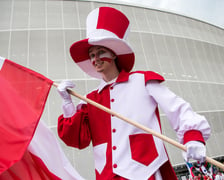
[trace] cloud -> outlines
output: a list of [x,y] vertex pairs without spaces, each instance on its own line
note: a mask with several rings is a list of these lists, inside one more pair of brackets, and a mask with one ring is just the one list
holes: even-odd
[[168,0],[170,1],[164,0],[146,0],[147,5],[151,6],[155,8],[161,9],[178,13],[184,15],[201,20],[215,25],[224,28],[224,13],[223,9],[224,5],[224,1],[222,0],[172,0]]
[[169,11],[187,16],[204,21],[217,26],[224,28],[224,13],[223,9],[224,5],[224,1],[222,0],[117,0],[117,2],[121,2],[129,4],[133,4],[147,7],[155,9],[166,10],[164,11]]

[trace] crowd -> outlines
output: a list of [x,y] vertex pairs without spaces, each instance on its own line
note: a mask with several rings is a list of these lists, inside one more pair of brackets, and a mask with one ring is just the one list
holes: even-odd
[[191,163],[187,162],[186,164],[189,171],[189,179],[187,180],[224,180],[224,171],[218,168],[207,162],[206,162],[202,164],[198,163],[195,165],[194,165]]

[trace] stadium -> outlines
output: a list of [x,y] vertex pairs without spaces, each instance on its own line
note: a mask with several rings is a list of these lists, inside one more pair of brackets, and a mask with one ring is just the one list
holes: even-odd
[[[128,40],[134,50],[136,59],[133,71],[140,70],[147,70],[154,71],[162,75],[166,79],[165,83],[170,89],[190,103],[194,111],[205,116],[209,122],[212,130],[211,136],[207,142],[207,155],[221,162],[224,162],[224,145],[223,141],[224,135],[224,99],[223,95],[224,89],[224,29],[188,16],[151,8],[129,4],[120,3],[112,0],[108,3],[100,1],[56,0],[1,0],[0,7],[3,7],[0,13],[1,24],[0,25],[0,55],[4,57],[40,73],[58,83],[65,79],[72,80],[76,85],[75,91],[83,95],[87,94],[91,90],[98,86],[99,81],[86,75],[73,61],[69,53],[69,49],[72,43],[86,37],[85,30],[86,17],[91,10],[97,7],[106,6],[117,8],[127,15],[131,23],[131,31]],[[90,180],[94,178],[94,162],[92,154],[92,146],[82,151],[67,146],[58,139],[61,143],[63,150],[70,161],[77,171],[85,178]],[[56,88],[52,87],[44,112],[41,118],[54,133],[57,137],[57,122],[58,116],[62,113],[61,108],[61,99],[58,94]],[[172,165],[177,174],[179,179],[189,176],[186,166],[182,157],[181,150],[165,142]],[[176,134],[171,128],[163,112],[160,110],[163,134],[177,141]],[[77,104],[80,100],[74,97],[73,101]]]

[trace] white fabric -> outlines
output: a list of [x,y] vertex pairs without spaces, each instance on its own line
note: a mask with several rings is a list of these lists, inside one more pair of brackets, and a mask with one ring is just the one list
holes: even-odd
[[91,33],[92,32],[96,29],[98,20],[99,12],[99,8],[98,8],[94,10],[89,13],[86,20],[86,37],[89,37]]
[[147,84],[147,88],[150,96],[157,102],[159,106],[166,115],[173,129],[177,132],[177,136],[181,144],[182,142],[183,144],[183,138],[186,131],[193,130],[197,130],[201,132],[203,137],[205,141],[209,138],[211,130],[209,125],[205,117],[198,114],[193,111],[189,103],[185,101],[181,98],[172,92],[165,86],[155,81]]
[[[106,47],[112,50],[113,50],[113,51],[116,55],[120,55],[129,54],[133,53],[133,51],[131,47],[127,42],[123,40],[118,38],[108,37],[102,37],[98,38],[92,38],[88,40],[88,43],[92,45],[97,45]],[[100,30],[103,31],[105,30]]]
[[45,125],[42,121],[40,121],[30,144],[29,145],[28,150],[33,154],[41,159],[50,171],[50,172],[64,180],[84,180],[72,166],[63,152],[63,151],[60,146],[59,143],[54,135]]
[[[101,29],[97,29],[98,20],[99,16],[99,8],[95,9],[96,10],[91,11],[87,17],[86,22],[86,36],[91,39],[98,38],[96,39],[101,38],[106,37],[104,38],[112,37],[117,39],[118,38],[117,35],[110,31]],[[130,31],[130,22],[125,32],[123,39],[126,40],[128,35]]]
[[[106,164],[106,157],[107,143],[104,143],[93,147],[94,157],[95,164],[95,168],[98,172],[99,174],[101,173],[103,169]],[[99,158],[102,157],[103,154],[104,156],[104,158]]]
[[89,33],[87,37],[90,39],[97,39],[99,40],[103,38],[111,38],[118,39],[117,35],[109,31],[102,29],[96,29],[94,30],[90,33]]
[[62,108],[63,112],[63,116],[66,118],[71,117],[74,115],[76,111],[73,103],[72,100],[71,96],[67,91],[68,88],[74,88],[75,86],[75,84],[71,81],[67,80],[63,80],[58,86],[57,88],[58,92],[62,98],[63,100]]
[[154,175],[156,180],[163,180],[161,174],[159,170],[157,171],[156,171]]
[[86,59],[88,60],[82,61],[77,63],[78,66],[91,77],[97,78],[98,79],[102,79],[102,75],[98,72],[97,73],[94,67],[90,61],[90,59]]
[[[168,88],[157,82],[152,81],[145,86],[144,74],[136,73],[130,75],[128,83],[114,83],[113,87],[110,91],[110,98],[115,100],[110,104],[111,110],[143,125],[161,133],[160,126],[155,111],[158,105],[165,112],[172,127],[177,133],[180,142],[183,142],[183,137],[185,132],[192,129],[201,131],[205,140],[207,140],[210,134],[210,128],[205,118],[193,112],[189,104],[182,99],[171,92]],[[129,179],[146,179],[157,171],[162,164],[168,160],[163,143],[159,138],[153,137],[159,156],[150,164],[146,166],[131,159],[131,153],[129,141],[126,139],[131,135],[145,132],[139,129],[138,129],[112,115],[111,120],[111,128],[116,129],[116,133],[112,133],[112,145],[117,147],[116,151],[112,151],[113,164],[117,164],[117,168],[113,169],[114,173]],[[99,87],[99,93],[107,83],[102,80],[102,81]],[[141,93],[141,96],[136,95]]]
[[185,160],[185,161],[189,161],[191,159],[197,160],[197,161],[201,162],[201,163],[205,161],[206,157],[206,148],[204,144],[200,142],[196,141],[190,141],[185,144],[185,145],[187,149],[187,151],[182,151],[182,154]]
[[5,58],[4,58],[0,56],[0,71],[4,63]]
[[218,174],[215,176],[215,180],[224,180],[224,176],[220,175],[222,174]]
[[73,102],[70,103],[62,104],[63,117],[65,118],[69,118],[73,116],[76,112],[75,106],[74,106]]
[[61,97],[63,98],[64,102],[70,103],[72,101],[71,96],[67,91],[68,88],[73,88],[75,87],[74,83],[68,80],[64,80],[58,85],[57,89]]
[[[116,100],[110,104],[111,110],[120,114],[128,118],[154,130],[161,133],[159,123],[155,111],[157,104],[148,94],[147,90],[145,87],[144,74],[135,74],[130,76],[128,83],[114,83],[113,86],[114,87],[110,92],[110,98]],[[136,128],[132,125],[125,122],[114,116],[111,116],[111,128],[116,129],[116,133],[112,133],[112,146],[117,146],[116,151],[112,151],[113,154],[112,157],[113,164],[117,164],[117,168],[113,169],[114,173],[119,175],[128,179],[137,179],[146,180],[158,170],[161,165],[165,163],[168,159],[164,146],[163,142],[159,138],[153,137],[158,155],[158,156],[152,163],[147,166],[140,163],[130,158],[133,156],[131,155],[130,142],[126,139],[128,139],[130,135],[136,134],[145,133],[144,131]],[[102,81],[101,85],[98,87],[100,91],[107,83]],[[136,94],[141,94],[141,96],[137,96]]]
[[[124,40],[115,38],[102,37],[100,38],[96,38],[88,39],[88,43],[92,45],[97,45],[106,47],[113,50],[113,51],[117,56],[126,54],[130,54],[134,52],[133,51],[132,49]],[[88,59],[78,62],[77,63],[78,66],[91,77],[93,77],[98,79],[102,79],[102,73],[101,75],[98,71],[97,73],[96,70],[92,64],[90,60],[91,59]],[[126,60],[129,61],[129,59]]]
[[[106,7],[103,7],[99,8],[95,8],[97,9],[92,10],[87,17],[86,22],[86,32],[87,38],[84,40],[89,40],[84,43],[82,42],[84,41],[79,41],[73,44],[70,49],[70,52],[74,60],[81,69],[89,75],[95,78],[101,79],[103,77],[100,75],[95,70],[89,66],[92,65],[89,58],[85,59],[79,57],[74,53],[76,52],[80,49],[88,47],[88,45],[93,45],[103,46],[108,48],[112,50],[117,56],[122,55],[127,55],[125,56],[120,56],[117,61],[127,61],[127,63],[123,62],[122,64],[122,68],[124,68],[127,72],[131,70],[134,64],[134,53],[131,47],[127,41],[126,40],[128,35],[130,31],[130,23],[126,16],[125,15],[121,15],[119,11]],[[122,38],[118,37],[118,35],[113,30],[113,28],[111,29],[105,27],[98,28],[99,21],[104,21],[105,19],[101,17],[100,19],[99,16],[100,12],[99,14],[101,8],[104,9],[102,8],[107,9],[106,14],[110,14],[111,12],[120,14],[121,21],[124,19],[128,21],[128,22],[127,26],[119,26],[119,23],[116,24],[121,28],[121,32],[123,32],[124,33]],[[116,22],[117,22],[117,19],[113,19],[113,17],[110,17],[109,21]],[[88,54],[84,54],[88,51],[83,51],[84,58]],[[83,61],[85,63],[83,63],[79,61]],[[104,17],[108,17],[107,15]]]

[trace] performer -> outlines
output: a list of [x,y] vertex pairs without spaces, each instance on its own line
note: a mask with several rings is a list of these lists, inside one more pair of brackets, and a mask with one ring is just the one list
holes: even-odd
[[[151,71],[143,71],[131,72],[135,59],[134,52],[126,40],[130,29],[130,24],[128,18],[121,12],[113,8],[107,7],[101,7],[91,11],[87,18],[87,38],[74,43],[70,49],[71,56],[77,65],[90,76],[101,79],[101,82],[98,88],[87,94],[88,98],[109,108],[113,111],[118,113],[147,127],[161,133],[161,125],[159,116],[158,105],[161,108],[168,118],[172,127],[176,132],[180,142],[187,145],[187,152],[183,154],[186,160],[192,158],[202,162],[205,160],[206,154],[205,141],[210,137],[210,128],[208,123],[204,117],[194,112],[189,104],[169,90],[169,89],[160,83],[164,81],[163,76]],[[96,179],[99,180],[123,179],[140,180],[173,180],[177,178],[171,164],[162,140],[147,133],[87,103],[82,102],[75,107],[70,96],[66,90],[75,86],[71,81],[62,81],[57,89],[63,100],[63,113],[58,120],[58,133],[61,139],[69,146],[82,149],[88,146],[92,142],[94,154]]]

